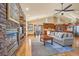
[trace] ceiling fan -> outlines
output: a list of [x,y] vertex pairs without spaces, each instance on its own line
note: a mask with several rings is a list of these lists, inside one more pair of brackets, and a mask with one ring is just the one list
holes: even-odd
[[75,9],[69,9],[72,5],[73,4],[69,4],[67,7],[63,8],[64,3],[61,3],[61,8],[62,6],[61,10],[55,9],[55,11],[60,11],[55,14],[61,13],[61,15],[65,14],[63,12],[75,11],[73,10]]

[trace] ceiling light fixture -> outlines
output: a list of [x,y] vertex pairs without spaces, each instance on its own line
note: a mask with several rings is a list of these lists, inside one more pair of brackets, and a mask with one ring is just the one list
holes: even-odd
[[26,11],[29,11],[29,8],[26,8]]

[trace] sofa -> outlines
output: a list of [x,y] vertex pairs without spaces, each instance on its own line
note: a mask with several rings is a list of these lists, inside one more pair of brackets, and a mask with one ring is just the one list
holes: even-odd
[[64,32],[52,32],[51,31],[50,36],[53,36],[53,41],[63,46],[72,45],[73,44],[73,40],[74,38],[72,33]]

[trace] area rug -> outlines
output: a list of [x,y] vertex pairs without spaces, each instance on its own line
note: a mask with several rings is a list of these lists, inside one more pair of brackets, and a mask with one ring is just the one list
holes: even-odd
[[57,54],[59,52],[55,49],[51,49],[51,47],[48,47],[44,46],[42,42],[32,42],[32,56],[49,56],[47,55]]
[[66,46],[64,47],[54,42],[53,41],[53,45],[52,46],[50,42],[46,42],[46,45],[44,46],[43,42],[38,41],[40,40],[34,40],[36,41],[32,41],[32,56],[48,56],[52,55],[66,52],[75,50],[71,47],[70,46]]
[[64,46],[64,47],[60,45],[57,43],[53,42],[53,45],[50,44],[52,43],[47,42],[46,43],[45,47],[53,49],[55,49],[60,53],[62,53],[74,50],[75,49],[69,46]]

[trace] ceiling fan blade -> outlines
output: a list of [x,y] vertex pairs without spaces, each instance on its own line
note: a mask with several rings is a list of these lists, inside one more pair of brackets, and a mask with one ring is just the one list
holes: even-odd
[[66,12],[71,11],[76,11],[73,9],[69,9],[71,10],[62,10]]
[[72,4],[68,5],[66,8],[62,9],[65,10],[72,6]]
[[74,11],[74,9],[69,9],[71,10],[54,10],[57,11]]
[[55,11],[61,11],[63,10],[59,10],[55,9]]

